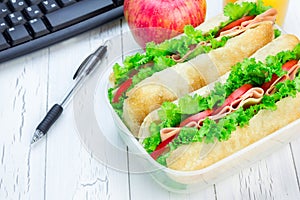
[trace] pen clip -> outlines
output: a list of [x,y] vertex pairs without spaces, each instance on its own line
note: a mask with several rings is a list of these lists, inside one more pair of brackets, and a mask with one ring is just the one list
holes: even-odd
[[[95,67],[96,62],[98,62],[104,55],[107,51],[107,46],[105,45],[101,45],[96,51],[88,56],[80,65],[76,71],[73,77],[73,80],[77,78],[79,75],[85,71],[87,76]],[[90,64],[86,64],[90,62],[92,63]],[[106,41],[105,44],[107,43]]]
[[76,71],[73,77],[73,81],[74,80],[79,76],[80,73],[84,71],[84,67],[87,65],[85,65],[88,61],[92,55],[92,54],[87,57],[85,59],[80,65]]

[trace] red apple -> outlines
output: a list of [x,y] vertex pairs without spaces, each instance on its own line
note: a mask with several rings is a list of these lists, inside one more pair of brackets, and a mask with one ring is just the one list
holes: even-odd
[[167,39],[175,36],[183,32],[184,26],[189,24],[195,27],[202,23],[205,19],[206,13],[206,0],[124,0],[124,15],[127,22],[132,32],[135,39],[140,46],[144,48],[146,43],[152,41],[159,43]]

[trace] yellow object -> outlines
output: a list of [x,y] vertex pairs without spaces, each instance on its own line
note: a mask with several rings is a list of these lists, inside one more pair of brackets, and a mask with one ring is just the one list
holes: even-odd
[[[285,16],[287,11],[288,5],[288,0],[263,0],[263,1],[265,5],[269,5],[276,9],[278,11],[278,15],[276,21],[276,23],[280,26],[282,26],[283,25]],[[230,2],[234,2],[237,0],[223,0],[224,5],[225,5]]]

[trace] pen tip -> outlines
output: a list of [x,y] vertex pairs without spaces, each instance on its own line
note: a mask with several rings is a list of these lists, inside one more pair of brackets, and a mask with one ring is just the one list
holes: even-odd
[[37,141],[37,137],[35,135],[31,140],[31,144],[30,142],[31,145],[35,143]]
[[31,141],[31,145],[38,141],[40,139],[41,139],[44,134],[43,132],[37,129],[34,133],[34,134]]
[[29,144],[33,144],[35,141],[32,137],[31,143]]

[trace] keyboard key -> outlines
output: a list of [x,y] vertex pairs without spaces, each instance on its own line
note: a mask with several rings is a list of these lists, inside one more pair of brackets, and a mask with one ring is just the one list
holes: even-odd
[[58,4],[57,4],[55,0],[44,0],[40,3],[41,9],[42,9],[44,13],[49,13],[54,11],[60,8]]
[[27,8],[27,5],[25,1],[26,0],[9,0],[8,3],[8,4],[11,8],[13,11],[19,11],[25,8],[26,6]]
[[7,43],[7,42],[3,35],[0,33],[0,51],[5,49],[9,47],[11,46]]
[[124,0],[113,0],[113,1],[116,6],[123,5],[124,4]]
[[74,3],[76,3],[76,1],[74,0],[57,0],[58,3],[63,7],[70,5]]
[[54,12],[45,15],[45,19],[47,20],[51,27],[53,32],[54,31],[69,26],[77,22],[79,22],[88,18],[92,14],[99,14],[103,12],[111,6],[114,4],[111,0],[83,0],[76,3],[66,7],[60,9]]
[[29,35],[29,34],[24,25],[20,25],[10,28],[7,30],[5,32],[10,39],[10,42],[13,46],[27,41],[33,38]]
[[27,0],[27,3],[30,5],[35,5],[39,4],[42,0]]
[[24,24],[26,21],[21,12],[19,11],[18,11],[14,13],[10,13],[7,17],[8,20],[12,26],[15,26],[20,24]]
[[4,17],[10,13],[11,13],[6,4],[4,3],[0,3],[0,17]]
[[24,8],[24,14],[27,18],[28,19],[29,19],[32,20],[30,19],[41,18],[39,17],[43,16],[43,14],[37,5],[33,5],[29,7],[28,6],[25,10]]
[[7,22],[2,18],[0,18],[0,32],[2,32],[6,30],[8,27],[9,29],[9,26]]
[[38,19],[33,19],[29,21],[27,25],[28,25],[29,29],[30,29],[33,36],[35,38],[39,37],[48,33],[49,33],[49,31],[46,26],[40,18]]

